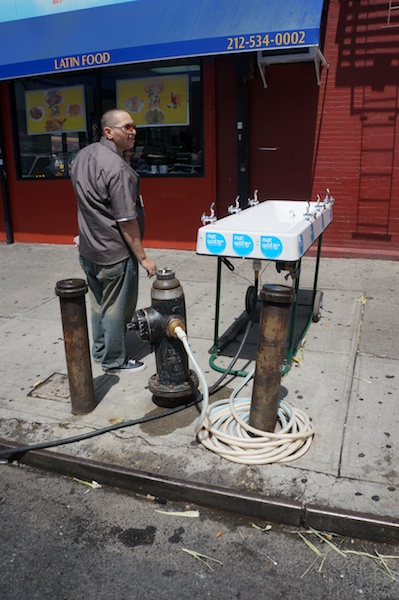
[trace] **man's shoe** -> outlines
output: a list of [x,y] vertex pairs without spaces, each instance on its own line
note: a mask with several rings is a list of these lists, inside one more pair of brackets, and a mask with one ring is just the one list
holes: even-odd
[[145,370],[147,366],[143,362],[133,359],[128,359],[125,364],[120,367],[108,369],[103,369],[107,373],[120,373],[124,372],[129,373],[139,372]]

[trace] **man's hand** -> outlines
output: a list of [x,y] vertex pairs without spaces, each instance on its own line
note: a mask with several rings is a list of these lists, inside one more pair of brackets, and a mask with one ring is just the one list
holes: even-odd
[[157,267],[154,261],[146,256],[145,251],[142,245],[140,235],[139,227],[136,219],[131,219],[133,220],[119,222],[119,226],[123,236],[132,251],[143,268],[147,270],[148,276],[151,277],[155,275],[157,270]]
[[157,266],[155,262],[151,259],[147,257],[144,258],[144,259],[140,261],[141,266],[147,270],[148,277],[151,277],[155,275],[157,271]]

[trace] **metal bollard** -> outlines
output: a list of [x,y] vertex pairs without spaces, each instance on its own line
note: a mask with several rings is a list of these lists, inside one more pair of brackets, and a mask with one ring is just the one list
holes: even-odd
[[86,281],[82,279],[68,279],[57,282],[55,292],[60,298],[60,302],[69,384],[71,397],[72,413],[78,415],[88,414],[96,407],[89,344],[86,310],[84,297],[88,290]]
[[249,422],[251,426],[263,431],[274,432],[277,420],[277,414],[279,399],[279,393],[285,352],[289,329],[290,315],[290,310],[295,298],[295,291],[292,287],[274,284],[264,285],[260,293],[262,303],[257,354]]

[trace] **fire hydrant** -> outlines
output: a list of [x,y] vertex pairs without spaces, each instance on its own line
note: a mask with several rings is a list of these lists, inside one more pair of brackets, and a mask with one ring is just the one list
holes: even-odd
[[153,395],[153,401],[158,405],[166,407],[173,407],[187,403],[198,394],[198,378],[195,372],[189,369],[188,358],[183,345],[176,335],[175,330],[178,326],[187,332],[184,292],[174,272],[169,267],[157,271],[156,278],[152,286],[151,295],[151,307],[135,311],[130,327],[136,331],[140,339],[149,341],[155,351],[157,372],[149,380],[149,389]]

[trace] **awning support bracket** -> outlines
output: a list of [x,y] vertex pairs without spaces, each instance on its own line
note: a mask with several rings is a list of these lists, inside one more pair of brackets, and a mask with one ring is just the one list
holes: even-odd
[[306,52],[295,53],[269,54],[266,52],[258,51],[257,56],[257,62],[264,88],[267,89],[267,84],[265,72],[266,67],[276,64],[285,64],[297,62],[308,62],[312,61],[314,62],[317,85],[321,85],[320,73],[321,63],[328,69],[330,65],[326,60],[319,47],[317,46],[313,46],[306,49]]

